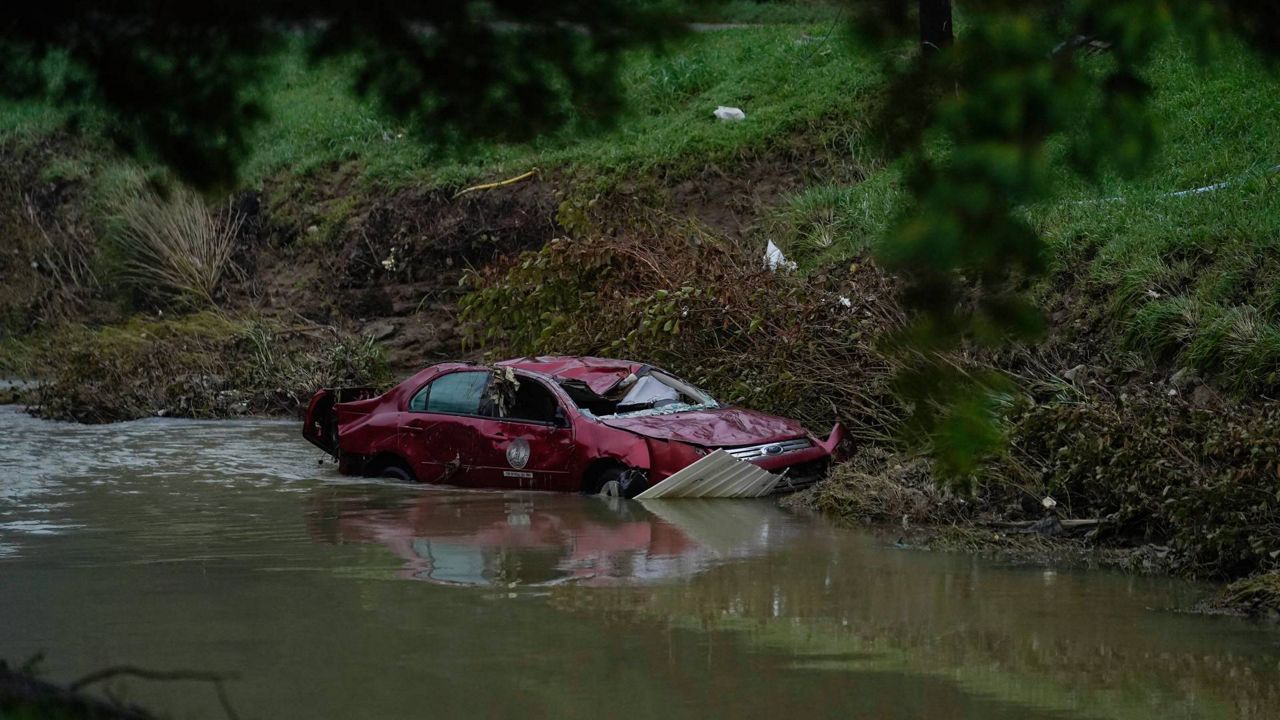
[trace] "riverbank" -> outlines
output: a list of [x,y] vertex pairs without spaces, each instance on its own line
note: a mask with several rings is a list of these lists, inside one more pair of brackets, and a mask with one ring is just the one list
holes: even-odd
[[[1267,400],[1280,382],[1280,275],[1271,246],[1280,224],[1277,176],[1259,170],[1280,134],[1280,121],[1255,112],[1280,101],[1267,73],[1242,48],[1219,68],[1198,68],[1185,47],[1165,46],[1149,80],[1165,121],[1165,152],[1141,180],[1103,177],[1095,187],[1072,181],[1059,201],[1026,212],[1053,249],[1051,274],[1034,291],[1051,327],[1041,343],[997,353],[973,349],[951,360],[976,372],[997,371],[1014,381],[1001,413],[1008,448],[966,479],[943,482],[899,441],[904,404],[892,381],[902,361],[890,342],[903,321],[894,279],[870,259],[902,196],[900,172],[865,130],[880,100],[878,65],[812,26],[743,28],[700,34],[663,55],[635,55],[624,76],[634,106],[605,134],[440,153],[380,122],[296,58],[286,64],[271,97],[274,116],[238,192],[209,204],[236,221],[228,269],[201,300],[137,280],[119,210],[154,194],[162,176],[123,161],[91,138],[73,138],[40,109],[6,110],[0,210],[9,253],[0,257],[0,371],[47,379],[37,411],[51,417],[97,422],[160,414],[201,417],[294,412],[316,386],[344,383],[376,385],[436,360],[553,352],[633,357],[667,367],[730,402],[798,418],[818,432],[840,419],[863,451],[803,502],[854,522],[965,530],[904,541],[991,551],[1030,543],[1032,557],[1113,557],[1126,567],[1226,582],[1253,577],[1227,594],[1260,611],[1280,562],[1280,502],[1274,493],[1280,425]],[[1097,522],[1069,540],[1018,532],[1051,516]],[[796,270],[769,271],[762,262],[767,241],[780,245]],[[721,103],[742,105],[747,121],[718,123],[709,111]],[[1232,184],[1206,193],[1172,194],[1225,180]],[[983,533],[996,526],[1007,530],[990,548]],[[470,187],[517,178],[487,190]]]

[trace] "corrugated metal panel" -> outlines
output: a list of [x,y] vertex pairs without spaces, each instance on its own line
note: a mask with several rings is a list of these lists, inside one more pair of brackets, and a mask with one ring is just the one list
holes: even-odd
[[737,459],[723,450],[718,450],[704,457],[636,496],[638,499],[661,498],[742,498],[759,497],[770,494],[781,478],[754,465]]

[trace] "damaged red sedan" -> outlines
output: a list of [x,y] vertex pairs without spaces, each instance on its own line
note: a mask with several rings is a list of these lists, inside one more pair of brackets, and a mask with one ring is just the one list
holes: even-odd
[[366,389],[323,389],[311,399],[304,422],[303,436],[338,460],[341,473],[475,487],[569,491],[633,497],[718,449],[781,477],[776,491],[794,490],[812,483],[822,475],[845,435],[839,423],[825,439],[808,434],[796,421],[720,404],[704,391],[669,373],[642,363],[589,357],[539,357],[508,360],[489,366],[447,362],[426,368],[378,397]]

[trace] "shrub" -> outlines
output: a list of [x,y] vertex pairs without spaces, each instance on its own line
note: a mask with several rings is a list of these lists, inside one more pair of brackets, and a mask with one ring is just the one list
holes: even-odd
[[231,260],[235,242],[243,218],[230,204],[220,213],[212,213],[198,197],[187,191],[175,191],[168,199],[162,199],[148,193],[131,194],[121,205],[120,214],[121,227],[116,241],[124,258],[123,274],[125,279],[145,292],[167,294],[205,306],[215,305],[214,294],[223,276],[234,269]]
[[940,488],[934,477],[929,461],[922,457],[912,457],[873,447],[860,450],[850,461],[836,465],[826,481],[814,487],[812,491],[788,498],[785,502],[834,513],[842,518],[871,524],[914,525],[944,524],[966,518],[967,507],[956,496]]
[[110,422],[162,414],[189,417],[219,417],[241,414],[289,414],[297,411],[318,388],[337,385],[377,385],[388,381],[388,371],[380,350],[367,339],[353,337],[325,327],[286,328],[261,320],[237,323],[208,312],[161,322],[137,319],[123,325],[94,330],[80,326],[66,326],[32,350],[34,363],[44,370],[48,381],[40,387],[34,413],[43,417],[84,422]]
[[1218,597],[1214,605],[1219,608],[1246,612],[1252,615],[1270,614],[1273,618],[1280,614],[1280,571],[1273,571],[1237,581],[1228,586]]
[[856,438],[866,441],[889,438],[896,408],[887,395],[888,361],[876,348],[876,339],[900,322],[889,279],[869,263],[856,264],[840,274],[818,272],[804,278],[765,270],[762,256],[731,243],[704,236],[661,233],[651,237],[592,237],[581,240],[559,239],[506,265],[468,275],[472,291],[461,303],[470,338],[494,354],[595,354],[626,357],[656,364],[686,377],[725,401],[798,418],[815,430],[825,430],[835,418],[844,421]]
[[1176,566],[1189,575],[1205,577],[1239,577],[1256,571],[1280,568],[1280,497],[1275,480],[1280,474],[1280,411],[1269,404],[1233,404],[1227,412],[1203,409],[1177,395],[1134,387],[1116,397],[1102,392],[1073,401],[1027,406],[1012,417],[1010,462],[992,467],[990,487],[1014,487],[1020,483],[1056,498],[1065,517],[1101,517],[1109,533],[1122,539],[1169,544]]

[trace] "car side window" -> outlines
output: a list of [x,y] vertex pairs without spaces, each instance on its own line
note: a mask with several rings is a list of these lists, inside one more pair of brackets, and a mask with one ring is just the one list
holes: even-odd
[[427,400],[431,386],[431,383],[422,388],[414,395],[409,404],[409,411],[414,412],[426,412]]
[[511,407],[503,415],[503,419],[529,421],[545,423],[553,423],[560,405],[554,394],[541,383],[531,378],[523,377],[519,381],[519,386],[515,393]]
[[417,393],[412,399],[408,409],[413,412],[432,412],[471,415],[479,415],[485,391],[489,378],[489,373],[484,371],[466,371],[447,374],[438,378]]

